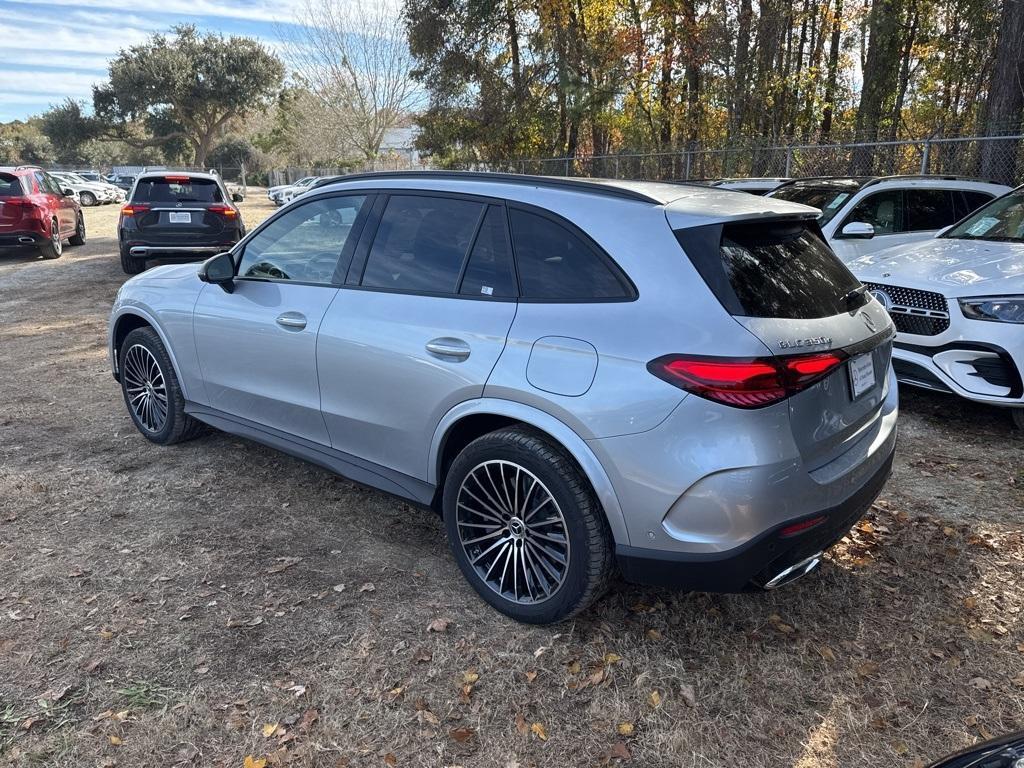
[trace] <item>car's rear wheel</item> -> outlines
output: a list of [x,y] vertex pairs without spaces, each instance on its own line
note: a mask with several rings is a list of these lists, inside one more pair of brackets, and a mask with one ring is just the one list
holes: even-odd
[[124,400],[135,426],[148,439],[156,444],[167,445],[194,438],[202,432],[202,423],[185,413],[185,401],[168,355],[157,333],[149,326],[138,328],[130,332],[122,343],[119,354],[120,381]]
[[613,571],[610,535],[604,515],[586,478],[566,451],[540,434],[524,428],[508,428],[487,434],[470,443],[455,459],[445,479],[443,505],[446,529],[452,551],[465,577],[484,600],[503,613],[521,622],[544,624],[567,619],[588,607],[605,591]]
[[80,192],[80,201],[81,205],[86,206],[93,206],[97,204],[97,199],[95,195],[90,192]]
[[85,244],[86,240],[86,231],[83,213],[79,212],[77,216],[76,229],[74,235],[69,240],[69,244],[73,246],[80,246]]
[[63,249],[62,239],[60,235],[58,222],[55,218],[51,222],[49,239],[40,244],[39,248],[41,255],[44,259],[57,259],[62,255]]
[[145,260],[131,256],[129,247],[122,245],[119,248],[120,259],[122,268],[125,273],[134,275],[145,271]]

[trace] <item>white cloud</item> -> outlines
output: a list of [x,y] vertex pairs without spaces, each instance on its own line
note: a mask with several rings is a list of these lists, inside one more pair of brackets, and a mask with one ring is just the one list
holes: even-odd
[[[180,14],[183,18],[166,22],[165,27],[176,21],[189,21],[195,16],[267,22],[288,22],[294,15],[294,11],[298,4],[295,0],[247,0],[242,2],[226,0],[131,0],[131,12],[159,14],[166,20],[168,14]],[[121,0],[73,0],[46,0],[47,5],[70,6],[80,10],[84,4],[95,9],[123,10],[125,3]],[[8,0],[13,3],[28,5],[36,4],[39,0]]]

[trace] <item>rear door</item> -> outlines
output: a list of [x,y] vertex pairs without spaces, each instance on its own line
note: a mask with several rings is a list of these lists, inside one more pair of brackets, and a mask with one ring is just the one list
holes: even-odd
[[430,441],[441,417],[457,403],[482,396],[484,385],[503,349],[516,311],[516,290],[503,203],[484,199],[410,191],[381,196],[350,270],[347,284],[327,311],[320,329],[317,351],[322,410],[333,448],[410,476],[425,479]]
[[237,239],[235,235],[238,212],[225,198],[220,185],[213,179],[191,177],[187,175],[170,174],[165,176],[147,176],[140,179],[134,189],[130,202],[142,206],[149,206],[149,210],[135,215],[138,239],[149,245],[157,246],[224,245],[229,248]]
[[886,395],[891,351],[892,324],[881,305],[859,291],[861,284],[827,247],[813,222],[785,219],[773,222],[745,222],[677,231],[681,244],[710,287],[735,320],[756,336],[774,356],[783,356],[840,350],[848,359],[825,378],[789,399],[794,441],[812,469],[833,460],[879,412]]
[[194,308],[194,334],[208,405],[219,412],[322,445],[330,443],[320,408],[320,394],[316,355],[317,335],[325,312],[338,293],[339,273],[343,275],[358,237],[365,195],[341,195],[314,199],[271,220],[247,241],[239,256],[238,274],[231,293],[216,285],[205,285]]

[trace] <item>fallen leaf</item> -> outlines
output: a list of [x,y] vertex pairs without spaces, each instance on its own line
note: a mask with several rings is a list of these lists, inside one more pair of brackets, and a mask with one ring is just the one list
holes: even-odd
[[829,645],[821,645],[816,648],[817,651],[822,658],[826,661],[833,663],[837,660],[834,652]]
[[568,672],[573,675],[578,674],[581,670],[581,663],[577,660],[573,660],[567,667]]
[[243,768],[265,768],[267,764],[267,759],[263,757],[257,758],[249,755],[244,758]]
[[459,743],[466,743],[474,737],[476,732],[472,727],[460,727],[449,731],[449,734],[452,739]]
[[696,699],[695,690],[693,686],[689,684],[684,684],[680,686],[680,694],[684,702],[688,707],[692,707],[696,706]]
[[525,676],[527,680],[527,682],[532,683],[537,677],[539,673],[535,670],[529,670],[525,672]]
[[367,582],[360,586],[359,591],[360,593],[367,592],[373,592],[376,588],[373,582]]
[[480,677],[478,673],[474,670],[467,670],[463,675],[463,682],[465,683],[472,684],[478,681]]
[[610,748],[607,754],[608,760],[615,759],[626,761],[631,760],[631,754],[625,742],[621,741],[616,741]]
[[111,745],[116,746],[121,746],[123,742],[121,738],[115,735],[109,735],[109,741]]
[[422,649],[414,656],[414,661],[417,663],[426,663],[432,661],[432,652]]
[[609,665],[613,665],[617,663],[622,660],[621,656],[615,653],[610,652],[605,654],[604,659],[604,663]]
[[264,737],[268,738],[272,737],[279,727],[279,725],[276,721],[275,723],[269,723],[264,725],[261,730]]
[[774,629],[782,634],[789,635],[794,633],[795,631],[794,627],[784,622],[778,614],[773,614],[768,617],[768,622]]
[[645,633],[647,638],[655,642],[659,642],[663,639],[663,635],[659,630],[655,628],[651,628]]
[[969,684],[976,689],[984,691],[992,688],[992,683],[987,679],[980,677],[970,679]]
[[400,686],[392,689],[387,694],[389,701],[395,701],[403,695],[404,691],[404,687]]
[[19,726],[21,730],[28,731],[37,723],[45,719],[40,717],[38,718],[34,718],[30,717],[25,719]]
[[623,722],[618,725],[617,730],[620,736],[629,737],[633,735],[635,731],[635,727],[633,723],[627,722]]
[[434,632],[438,633],[445,632],[451,622],[451,620],[447,618],[437,618],[430,622],[427,628],[427,632]]
[[529,728],[525,719],[521,713],[517,713],[515,717],[515,725],[516,729],[521,736],[526,736],[529,731]]
[[315,709],[309,709],[304,712],[299,725],[300,730],[307,731],[319,720],[319,712]]
[[393,766],[397,765],[398,761],[396,756],[392,753],[387,753],[383,758],[384,762],[389,766]]
[[877,674],[881,666],[876,662],[868,660],[863,662],[856,667],[856,673],[862,677],[868,677]]
[[543,724],[539,722],[534,722],[530,727],[531,732],[535,735],[542,741],[546,741],[548,737],[546,730]]
[[230,628],[245,627],[255,627],[263,623],[263,616],[258,615],[248,619],[239,619],[229,618],[226,626]]
[[662,697],[659,691],[656,689],[649,694],[649,703],[653,708],[657,708],[661,705],[662,701]]
[[337,584],[332,587],[332,590],[337,593],[342,593],[345,589],[345,584],[341,583],[342,584]]

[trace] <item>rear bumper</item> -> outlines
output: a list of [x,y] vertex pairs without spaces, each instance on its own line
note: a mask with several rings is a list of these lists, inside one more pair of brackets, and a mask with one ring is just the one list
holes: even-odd
[[169,256],[179,255],[183,256],[200,255],[214,255],[230,249],[235,244],[230,244],[206,246],[201,245],[193,246],[151,246],[145,245],[129,246],[129,252],[131,256],[141,258],[146,257]]
[[[870,507],[881,491],[891,473],[895,446],[894,440],[887,456],[863,485],[843,502],[832,507],[785,521],[742,545],[723,552],[703,553],[674,552],[621,545],[616,546],[616,556],[622,575],[631,582],[688,590],[718,592],[740,592],[754,583],[764,583],[786,568],[828,548],[840,540]],[[780,533],[787,526],[825,515],[826,521],[802,534],[784,538]]]
[[35,231],[21,231],[17,232],[8,232],[0,233],[0,247],[5,247],[21,245],[36,245],[49,239],[46,235]]

